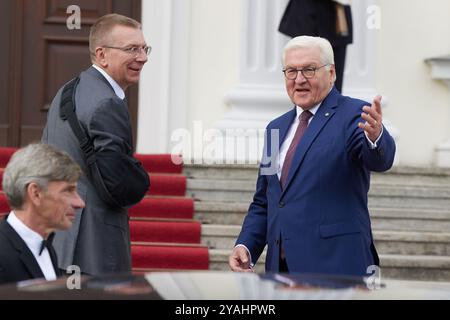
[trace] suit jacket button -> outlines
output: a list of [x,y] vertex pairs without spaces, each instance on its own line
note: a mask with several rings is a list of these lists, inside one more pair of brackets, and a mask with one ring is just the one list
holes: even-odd
[[283,208],[285,204],[284,202],[280,202],[279,205],[280,208]]

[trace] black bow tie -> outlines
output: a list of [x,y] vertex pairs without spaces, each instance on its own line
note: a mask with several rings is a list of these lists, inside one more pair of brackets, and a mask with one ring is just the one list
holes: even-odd
[[48,248],[52,246],[53,239],[55,234],[53,231],[52,233],[50,233],[48,237],[42,241],[41,246],[39,252],[39,256],[41,255],[44,249],[45,248],[50,249]]

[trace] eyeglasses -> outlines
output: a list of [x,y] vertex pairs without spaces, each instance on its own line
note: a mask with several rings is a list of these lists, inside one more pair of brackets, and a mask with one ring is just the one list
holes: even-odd
[[104,46],[104,48],[118,49],[126,53],[134,56],[135,57],[139,56],[139,54],[143,51],[147,56],[151,53],[152,49],[152,47],[150,46],[141,46],[143,47],[137,46],[120,47],[108,46]]
[[299,73],[300,71],[304,78],[309,79],[314,77],[315,75],[316,70],[318,70],[324,67],[329,65],[330,64],[325,64],[325,65],[318,67],[308,67],[301,69],[290,68],[284,69],[282,70],[286,78],[290,80],[295,80],[298,75],[298,71]]

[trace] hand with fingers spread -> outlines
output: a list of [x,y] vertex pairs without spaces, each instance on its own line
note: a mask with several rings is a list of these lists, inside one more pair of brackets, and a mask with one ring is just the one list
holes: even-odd
[[358,127],[364,130],[368,137],[374,144],[380,135],[382,131],[382,118],[381,101],[382,97],[378,94],[374,99],[372,105],[363,107],[364,112],[360,115],[365,121],[365,123],[358,123]]
[[229,258],[229,265],[232,271],[239,272],[253,272],[251,265],[250,257],[248,252],[246,248],[242,246],[236,246],[233,250],[233,251]]

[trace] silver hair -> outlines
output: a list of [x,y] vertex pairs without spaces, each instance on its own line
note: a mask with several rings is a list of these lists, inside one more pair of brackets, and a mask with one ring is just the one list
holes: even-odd
[[82,171],[78,164],[65,152],[61,151],[50,145],[42,143],[35,143],[27,146],[14,153],[6,167],[3,176],[3,190],[7,197],[10,207],[14,209],[21,209],[25,201],[26,190],[29,184],[34,182],[41,188],[46,189],[49,183],[53,181],[59,181],[76,182],[82,174]]
[[[334,54],[333,49],[331,43],[327,39],[319,37],[305,36],[299,36],[290,40],[285,46],[283,50],[282,61],[283,66],[285,66],[285,59],[287,51],[293,50],[299,48],[308,48],[317,47],[320,51],[320,58],[323,64],[327,64],[326,70],[330,70],[331,66],[335,64],[334,58]],[[336,73],[333,80],[336,81]]]

